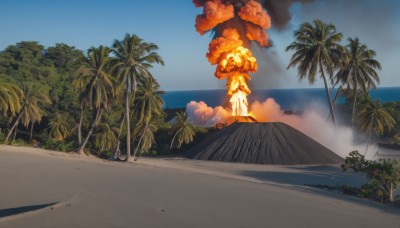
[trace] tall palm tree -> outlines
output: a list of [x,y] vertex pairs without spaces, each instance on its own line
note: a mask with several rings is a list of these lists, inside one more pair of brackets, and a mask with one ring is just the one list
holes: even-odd
[[166,92],[160,90],[160,87],[156,80],[150,75],[149,76],[141,79],[139,85],[137,92],[134,108],[134,112],[138,123],[134,132],[134,138],[140,138],[136,147],[133,157],[135,158],[137,152],[140,147],[142,151],[150,149],[151,144],[154,140],[154,132],[158,131],[155,126],[151,121],[163,115],[163,111],[162,109],[164,102],[160,96]]
[[370,100],[365,104],[364,104],[359,113],[358,118],[361,129],[369,134],[368,141],[370,145],[372,132],[382,135],[386,129],[387,130],[390,131],[395,124],[396,123],[392,116],[388,112],[385,107],[384,108],[379,100],[372,101]]
[[126,161],[128,161],[131,153],[130,116],[129,112],[130,102],[129,98],[131,93],[135,94],[138,81],[140,77],[146,77],[150,75],[149,70],[153,65],[155,63],[164,65],[162,58],[157,54],[158,46],[153,43],[146,43],[136,35],[126,34],[123,40],[115,40],[113,44],[113,52],[115,56],[115,63],[114,68],[120,80],[125,86],[125,116],[127,131],[127,152]]
[[23,94],[22,90],[17,86],[9,83],[6,83],[0,82],[0,110],[5,117],[10,112],[11,116],[15,116],[19,111],[21,107],[20,100]]
[[45,113],[42,107],[51,104],[50,98],[38,89],[31,86],[25,86],[23,91],[23,95],[21,99],[21,108],[17,118],[16,119],[5,140],[7,143],[12,133],[17,126],[20,121],[22,121],[23,126],[28,127],[31,123],[31,129],[30,138],[32,138],[32,134],[33,124],[37,122],[40,122],[42,118]]
[[82,92],[81,97],[85,98],[91,106],[94,112],[93,115],[93,119],[88,133],[84,140],[79,147],[77,151],[80,154],[84,154],[84,149],[95,128],[100,120],[103,111],[108,108],[111,100],[114,95],[114,82],[115,80],[110,73],[110,65],[111,59],[109,56],[111,49],[101,46],[97,48],[93,47],[89,49],[87,55],[83,61],[85,65],[78,69],[77,76],[73,83],[75,87]]
[[376,56],[376,52],[368,48],[368,46],[364,44],[360,43],[359,38],[348,38],[349,43],[346,47],[346,51],[344,53],[340,68],[335,77],[336,79],[336,83],[339,83],[353,91],[353,103],[352,122],[354,122],[355,112],[356,108],[357,94],[361,91],[365,96],[371,88],[376,88],[376,83],[379,83],[380,81],[377,71],[377,69],[382,70],[381,64],[374,58]]
[[311,85],[316,81],[316,74],[319,73],[321,78],[323,79],[327,98],[329,104],[332,120],[335,124],[335,118],[333,110],[333,106],[328,87],[328,79],[333,80],[333,72],[343,49],[339,43],[342,38],[342,34],[337,32],[335,26],[332,24],[326,24],[319,20],[314,20],[313,23],[305,23],[301,25],[299,30],[295,31],[295,41],[286,48],[286,51],[293,50],[295,51],[287,68],[298,66],[298,76],[300,80],[306,79],[306,77]]
[[62,115],[58,113],[56,113],[56,114],[49,122],[49,130],[50,128],[49,134],[50,138],[56,139],[58,142],[63,141],[67,138],[68,134],[68,126],[69,126],[65,116]]
[[171,142],[170,148],[176,148],[180,149],[183,143],[187,144],[193,141],[195,135],[194,128],[193,124],[189,121],[185,112],[177,112],[176,115],[176,122],[173,126],[172,125],[171,132],[174,136]]

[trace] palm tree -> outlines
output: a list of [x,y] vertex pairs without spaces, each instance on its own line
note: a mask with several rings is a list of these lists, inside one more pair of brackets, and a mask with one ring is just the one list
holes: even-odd
[[153,123],[148,121],[145,121],[141,123],[135,128],[134,133],[135,138],[137,138],[140,136],[137,147],[136,148],[134,152],[133,159],[136,160],[136,155],[139,149],[141,150],[140,156],[144,151],[148,151],[151,147],[154,142],[155,144],[154,134],[157,130],[157,126]]
[[309,23],[305,23],[301,25],[299,30],[295,31],[295,36],[296,40],[286,48],[286,51],[293,50],[295,51],[288,66],[288,69],[297,65],[298,65],[298,76],[300,80],[307,78],[310,84],[313,84],[316,80],[316,76],[319,71],[321,79],[323,79],[325,87],[327,99],[330,107],[330,111],[332,118],[332,120],[335,124],[335,118],[333,110],[333,105],[331,101],[327,80],[329,79],[333,82],[333,75],[334,69],[337,64],[343,48],[339,44],[342,38],[342,34],[336,32],[336,27],[332,24],[326,24],[319,20],[314,20],[313,24]]
[[360,43],[359,38],[348,38],[349,43],[346,47],[346,52],[344,52],[343,59],[340,69],[335,76],[337,85],[339,83],[345,86],[353,92],[353,103],[352,122],[354,122],[355,113],[356,107],[357,95],[360,90],[366,95],[371,88],[376,88],[376,83],[379,83],[380,80],[376,69],[382,70],[381,65],[374,57],[376,56],[376,52],[368,48],[368,46],[364,44]]
[[156,80],[151,76],[140,79],[140,86],[136,93],[136,98],[134,107],[134,111],[137,116],[137,120],[139,123],[144,122],[148,122],[155,116],[162,116],[163,112],[162,108],[164,104],[163,98],[162,100],[161,95],[166,93],[164,91],[160,90],[160,86]]
[[101,123],[97,126],[95,134],[94,132],[96,146],[100,148],[100,152],[107,150],[111,151],[114,147],[117,142],[117,138],[115,132],[116,134],[117,129],[111,127],[109,123]]
[[160,87],[156,80],[150,75],[148,77],[142,78],[140,81],[138,91],[137,89],[134,111],[137,121],[137,128],[134,132],[134,137],[139,138],[138,144],[134,152],[134,159],[140,146],[142,151],[150,149],[151,144],[154,140],[154,134],[157,130],[154,124],[150,121],[163,115],[163,111],[162,109],[164,102],[160,96],[166,92],[160,90]]
[[30,139],[32,139],[32,132],[34,123],[41,121],[42,117],[45,113],[41,106],[43,106],[51,104],[51,101],[48,96],[36,88],[34,88],[31,86],[25,86],[23,91],[23,95],[21,99],[21,108],[18,116],[8,134],[6,137],[5,142],[9,142],[8,141],[12,133],[17,126],[20,121],[22,121],[23,126],[28,127],[31,123]]
[[149,69],[151,68],[153,63],[164,64],[162,58],[157,54],[158,46],[153,43],[147,43],[137,36],[126,34],[124,40],[115,40],[113,44],[113,52],[115,55],[115,60],[114,70],[116,71],[120,81],[125,85],[125,116],[127,131],[127,154],[126,161],[128,161],[131,153],[130,116],[129,112],[130,104],[129,98],[131,93],[135,94],[138,81],[140,77],[146,77],[150,75]]
[[17,86],[12,84],[0,82],[0,110],[5,117],[9,113],[11,113],[11,116],[15,116],[20,110],[21,107],[20,100],[23,94],[22,90]]
[[68,126],[69,126],[65,116],[58,114],[60,113],[55,113],[57,114],[49,121],[49,130],[50,128],[49,134],[50,138],[56,139],[58,142],[65,140],[66,137],[67,139],[68,133]]
[[93,119],[88,133],[84,141],[82,142],[77,151],[80,154],[84,154],[84,149],[95,128],[100,120],[103,111],[108,108],[111,100],[114,95],[114,79],[110,73],[110,59],[109,55],[111,51],[108,47],[101,46],[97,48],[92,47],[88,51],[87,56],[84,60],[85,65],[78,69],[77,76],[73,83],[76,89],[81,90],[81,97],[86,99],[91,106],[94,112],[93,115]]
[[185,112],[177,112],[176,115],[176,123],[172,126],[171,131],[172,134],[174,134],[173,138],[171,142],[170,149],[175,148],[180,149],[183,143],[187,144],[193,141],[195,135],[194,128],[193,124],[191,124]]
[[358,115],[358,118],[361,129],[369,134],[368,141],[370,145],[372,132],[382,135],[386,129],[387,130],[390,131],[395,124],[396,123],[392,116],[388,112],[385,107],[384,108],[379,100],[371,101],[371,100],[365,104],[361,109]]

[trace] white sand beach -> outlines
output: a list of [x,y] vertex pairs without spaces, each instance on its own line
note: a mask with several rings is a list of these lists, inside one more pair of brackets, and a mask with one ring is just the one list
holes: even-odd
[[80,158],[75,155],[31,148],[0,145],[0,152],[0,227],[163,227],[364,227],[400,227],[400,209],[367,200],[349,196],[336,192],[308,187],[303,184],[324,184],[328,185],[351,184],[357,186],[363,183],[365,179],[362,174],[346,173],[341,172],[338,166],[274,166],[197,161],[175,158],[142,158],[134,163],[125,163],[111,162],[89,157]]

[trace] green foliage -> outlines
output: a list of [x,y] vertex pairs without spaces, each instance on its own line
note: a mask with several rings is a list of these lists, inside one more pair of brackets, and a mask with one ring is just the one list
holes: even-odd
[[41,146],[42,148],[50,150],[54,150],[58,151],[67,152],[73,151],[78,146],[76,142],[74,141],[69,142],[65,141],[61,141],[61,142],[56,139],[49,138],[49,139],[44,142]]
[[[157,53],[158,45],[145,42],[137,36],[127,34],[123,40],[114,42],[113,49],[114,55],[110,57],[111,49],[103,46],[89,49],[86,56],[81,51],[62,43],[46,48],[36,42],[22,42],[10,46],[0,53],[0,110],[5,117],[0,119],[1,137],[4,138],[11,127],[19,128],[40,121],[34,129],[38,143],[47,148],[64,151],[76,149],[79,122],[82,121],[82,135],[86,137],[92,128],[94,133],[93,141],[88,140],[88,149],[101,156],[111,152],[117,141],[116,135],[123,136],[127,134],[125,127],[119,132],[121,117],[124,110],[121,90],[127,85],[125,79],[131,78],[131,89],[136,89],[132,96],[136,105],[128,106],[134,111],[133,116],[135,124],[148,123],[143,139],[144,149],[150,152],[147,145],[154,144],[155,138],[153,134],[158,126],[165,127],[164,118],[162,107],[164,103],[160,97],[164,92],[159,90],[159,85],[150,72],[153,64],[164,64],[162,59]],[[19,121],[10,118],[20,114]],[[127,145],[123,140],[120,145]],[[95,128],[91,127],[95,120]],[[24,88],[25,95],[20,88]],[[23,133],[17,135],[25,137]],[[15,124],[10,125],[10,121]]]
[[107,123],[100,123],[96,128],[96,130],[94,134],[95,140],[95,145],[97,149],[101,152],[107,151],[111,151],[114,149],[117,142],[116,131],[117,133],[118,129],[112,127]]
[[9,83],[4,83],[0,82],[0,112],[2,112],[3,116],[7,116],[8,112],[9,114],[10,112],[11,116],[15,116],[18,111],[19,113],[19,111],[21,107],[20,101],[22,97],[23,93],[21,89],[17,86]]
[[160,87],[156,80],[152,77],[147,77],[140,80],[139,87],[135,95],[135,99],[136,97],[134,108],[134,112],[137,117],[138,122],[148,122],[155,116],[162,116],[163,112],[162,108],[164,104],[164,102],[160,96],[166,92],[160,90]]
[[366,174],[369,182],[361,187],[358,194],[362,197],[366,197],[380,200],[381,201],[394,201],[393,192],[397,187],[400,182],[400,162],[396,160],[385,159],[381,159],[377,161],[373,161],[367,160],[361,155],[356,151],[351,152],[349,157],[346,157],[345,164],[342,165],[343,170],[346,171],[348,167],[352,168],[355,172],[359,171]]
[[361,195],[360,194],[360,189],[359,189],[355,187],[350,186],[346,184],[341,186],[341,191],[346,194],[357,196]]
[[369,142],[370,140],[372,132],[382,135],[385,131],[389,131],[395,126],[396,122],[390,114],[385,107],[384,108],[378,99],[374,101],[370,101],[365,104],[361,109],[358,115],[358,120],[360,128],[364,131],[369,133],[370,137],[369,138]]
[[148,153],[150,149],[155,142],[155,140],[154,133],[157,132],[157,127],[154,123],[150,122],[142,122],[138,124],[134,130],[134,136],[137,140],[138,147],[135,151],[139,149],[140,147],[140,151],[143,152]]
[[389,140],[393,143],[395,143],[400,144],[400,101],[396,102],[389,102],[384,104],[383,106],[389,114],[391,116],[392,116],[396,123],[393,127],[392,131],[391,132],[387,132],[386,131],[385,136],[391,139]]
[[376,55],[376,52],[370,49],[369,49],[367,45],[361,43],[357,37],[355,38],[349,38],[348,40],[349,44],[347,45],[339,62],[339,69],[335,77],[335,84],[341,84],[341,88],[347,87],[348,91],[351,91],[351,98],[353,102],[352,113],[352,121],[353,123],[356,113],[357,105],[357,98],[359,97],[359,93],[364,96],[368,94],[369,90],[376,88],[376,84],[380,82],[379,76],[376,70],[381,70],[382,68],[380,63],[375,59]]
[[362,172],[370,165],[370,161],[366,160],[364,155],[362,155],[357,151],[352,151],[345,159],[345,163],[341,165],[341,167],[343,171],[347,171],[348,168],[350,168],[355,172]]
[[21,109],[20,111],[22,124],[26,127],[31,123],[40,122],[45,114],[44,108],[52,103],[51,102],[50,98],[43,92],[38,88],[31,85],[25,85],[23,91],[23,95],[21,99]]
[[[42,116],[43,124],[35,125],[35,135],[42,135],[41,132],[46,132],[48,125],[48,120],[53,118],[59,112],[63,113],[67,112],[73,116],[79,116],[79,110],[78,95],[71,85],[74,73],[81,64],[81,58],[84,54],[73,47],[63,44],[57,44],[53,47],[45,48],[36,42],[28,42],[24,41],[7,47],[4,51],[0,52],[0,83],[6,83],[15,85],[21,88],[32,87],[34,93],[39,92],[50,98],[52,104],[45,104],[39,105],[42,114],[47,112],[47,116]],[[67,118],[68,124],[73,127],[76,123],[76,120],[72,118]],[[10,114],[18,112],[19,108],[15,108],[15,110],[9,110]],[[46,137],[40,137],[40,140],[46,140]],[[32,113],[38,113],[31,109]],[[11,126],[7,126],[9,130]]]
[[65,115],[63,116],[58,113],[56,113],[56,115],[51,119],[50,120],[48,126],[49,124],[49,137],[59,142],[64,141],[67,137],[69,132],[68,127],[68,123]]
[[357,38],[349,38],[348,41],[349,42],[343,54],[342,58],[340,62],[340,67],[335,77],[337,83],[344,85],[353,90],[353,92],[357,92],[360,90],[365,94],[372,88],[376,88],[376,83],[379,83],[380,79],[376,70],[380,70],[382,69],[381,65],[378,61],[374,59],[376,55],[376,52],[368,48],[368,46],[364,44],[360,43],[359,39]]
[[111,49],[101,46],[97,48],[92,47],[88,51],[87,56],[84,60],[84,65],[79,68],[76,73],[77,76],[73,82],[73,86],[79,91],[81,92],[81,97],[85,100],[87,100],[90,105],[98,110],[102,108],[108,108],[111,98],[113,98],[115,94],[114,90],[115,80],[113,76],[111,75],[109,67],[110,67],[111,59],[109,56]]
[[175,148],[180,149],[183,143],[187,144],[193,141],[195,135],[194,128],[193,124],[189,121],[185,112],[180,112],[176,113],[176,122],[172,127],[170,132],[174,135],[171,142],[170,149]]
[[[295,31],[295,41],[286,48],[286,51],[292,50],[295,51],[291,58],[288,68],[297,66],[299,80],[308,79],[310,84],[314,84],[316,80],[317,74],[320,74],[321,79],[323,79],[326,91],[328,102],[330,106],[330,114],[334,123],[335,119],[332,102],[329,95],[327,80],[329,79],[333,83],[334,80],[333,75],[334,70],[338,63],[343,51],[343,47],[339,43],[342,38],[342,34],[337,32],[335,26],[332,24],[326,24],[319,20],[314,20],[313,23],[304,23],[300,26],[299,30]],[[325,76],[327,73],[328,78]]]
[[[135,97],[138,84],[143,78],[152,78],[150,70],[155,63],[163,65],[164,63],[161,57],[157,52],[158,48],[157,44],[144,42],[143,40],[136,35],[126,34],[123,40],[115,40],[113,44],[113,51],[114,55],[113,66],[113,71],[118,79],[119,84],[117,87],[119,91],[123,86],[125,91],[125,104],[126,112],[125,110],[127,132],[126,136],[127,140],[126,151],[126,161],[129,161],[129,157],[131,154],[131,148],[130,143],[131,139],[130,122],[130,106],[131,100],[130,96],[133,90],[133,97]],[[152,113],[151,111],[146,114],[147,119],[146,123],[149,123]],[[133,98],[133,102],[135,102],[135,98]]]

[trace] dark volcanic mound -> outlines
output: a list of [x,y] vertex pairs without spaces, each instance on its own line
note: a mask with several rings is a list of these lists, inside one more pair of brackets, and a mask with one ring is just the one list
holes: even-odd
[[314,164],[335,164],[342,163],[343,159],[308,136],[288,125],[281,123],[245,123],[237,122],[213,134],[200,143],[189,150],[186,154],[189,158],[201,160],[207,160],[231,162],[283,165]]

